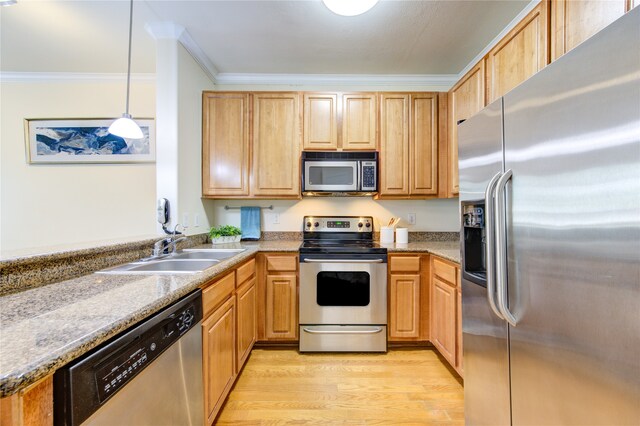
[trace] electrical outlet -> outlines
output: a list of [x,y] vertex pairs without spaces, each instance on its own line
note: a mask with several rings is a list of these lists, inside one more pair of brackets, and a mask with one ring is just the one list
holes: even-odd
[[188,227],[189,225],[189,213],[185,212],[184,214],[183,212],[183,217],[181,225],[185,226],[183,227]]
[[409,224],[414,225],[416,224],[416,213],[409,213],[407,216],[407,217]]
[[272,214],[273,220],[273,224],[279,224],[280,222],[279,217],[279,213],[274,213]]
[[200,226],[200,217],[198,213],[194,214],[194,227],[196,227],[196,228]]

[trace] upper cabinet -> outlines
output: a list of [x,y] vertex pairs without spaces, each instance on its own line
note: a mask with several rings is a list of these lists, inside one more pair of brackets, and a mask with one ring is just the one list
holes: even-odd
[[481,110],[486,105],[485,100],[485,61],[481,60],[478,64],[467,73],[448,93],[448,126],[449,144],[448,167],[449,171],[448,182],[448,192],[450,196],[454,196],[459,193],[458,172],[458,154],[457,123],[461,120],[466,120]]
[[263,197],[296,198],[300,197],[300,153],[301,143],[300,94],[295,92],[284,92],[278,93],[266,92],[253,94],[253,158],[252,191],[254,195]]
[[555,60],[624,14],[628,7],[628,0],[584,0],[580,1],[570,0],[554,0],[551,4],[551,60]]
[[375,150],[377,147],[376,138],[377,122],[376,120],[377,116],[376,93],[348,93],[342,95],[342,148],[346,150]]
[[543,0],[512,30],[487,54],[487,93],[488,103],[491,103],[539,71],[548,64],[548,1]]
[[250,105],[249,94],[240,93],[203,92],[203,148],[202,191],[204,196],[249,196],[249,109]]
[[303,148],[306,150],[335,150],[338,146],[338,115],[337,111],[338,101],[338,95],[335,93],[304,93],[304,116],[303,129],[304,139]]
[[379,198],[429,198],[438,196],[438,93],[382,93],[380,97],[380,179]]

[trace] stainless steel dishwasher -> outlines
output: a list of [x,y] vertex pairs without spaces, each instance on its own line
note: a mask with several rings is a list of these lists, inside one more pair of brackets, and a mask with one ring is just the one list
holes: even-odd
[[197,290],[75,361],[68,364],[54,374],[54,425],[194,425],[201,426],[204,422],[202,364],[202,337],[200,327],[202,316],[202,299],[201,290]]

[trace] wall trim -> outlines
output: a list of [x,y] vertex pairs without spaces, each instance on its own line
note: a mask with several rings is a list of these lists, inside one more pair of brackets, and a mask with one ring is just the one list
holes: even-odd
[[457,75],[453,74],[430,75],[424,74],[393,74],[383,75],[361,74],[273,74],[251,73],[219,73],[216,77],[216,83],[223,85],[306,85],[329,86],[345,85],[354,86],[376,86],[382,88],[402,86],[438,86],[447,91],[457,80]]
[[[126,80],[127,73],[82,73],[60,72],[51,73],[37,72],[0,72],[0,81],[5,82],[38,82],[89,81],[117,81]],[[131,75],[131,79],[135,81],[144,81],[155,82],[155,73],[135,73]]]
[[529,14],[542,0],[531,0],[529,4],[489,43],[479,54],[470,61],[468,65],[459,72],[455,82],[459,81],[470,70],[494,47],[504,38],[504,36],[519,24],[525,16]]

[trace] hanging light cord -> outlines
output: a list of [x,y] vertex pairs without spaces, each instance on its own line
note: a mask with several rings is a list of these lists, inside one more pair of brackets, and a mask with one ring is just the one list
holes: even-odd
[[127,82],[126,105],[126,109],[125,113],[129,116],[129,106],[130,84],[131,68],[132,34],[132,24],[133,16],[132,18],[133,10],[133,0],[130,0],[130,11],[129,34],[128,60]]

